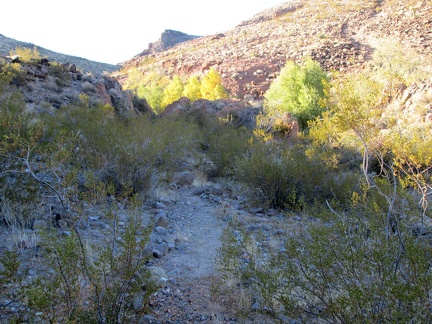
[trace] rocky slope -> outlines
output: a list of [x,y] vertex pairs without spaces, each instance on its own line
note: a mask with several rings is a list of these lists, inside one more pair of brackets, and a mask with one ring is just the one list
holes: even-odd
[[75,64],[60,64],[56,62],[51,62],[45,58],[28,61],[23,61],[17,56],[9,57],[0,58],[0,63],[4,62],[4,66],[0,65],[0,72],[4,69],[8,69],[8,63],[13,63],[19,70],[12,79],[11,84],[23,95],[27,110],[36,112],[53,110],[70,105],[78,104],[87,97],[89,105],[96,105],[98,104],[112,106],[118,113],[135,112],[141,113],[146,112],[153,113],[150,107],[144,99],[140,100],[129,92],[123,91],[119,82],[107,74],[101,75],[93,75],[89,73],[81,73]]
[[96,75],[100,75],[104,72],[112,72],[118,69],[119,66],[103,63],[92,61],[79,57],[58,53],[35,45],[30,43],[23,42],[4,36],[0,34],[0,56],[5,56],[9,55],[10,51],[14,51],[17,47],[21,47],[33,49],[35,46],[41,55],[47,58],[51,61],[55,61],[61,63],[75,64],[83,73],[89,72]]
[[222,75],[224,84],[234,97],[241,98],[260,97],[268,88],[270,83],[288,59],[298,61],[305,56],[310,56],[319,61],[325,69],[345,72],[360,70],[380,43],[390,41],[414,50],[419,54],[430,59],[432,54],[432,4],[428,1],[411,1],[403,2],[391,0],[373,1],[311,1],[299,0],[287,2],[258,14],[249,20],[243,22],[233,29],[221,34],[207,36],[181,43],[165,51],[152,53],[148,52],[125,63],[125,69],[116,75],[121,82],[127,78],[129,68],[138,66],[143,73],[153,69],[158,69],[164,73],[186,75],[201,74],[214,66]]

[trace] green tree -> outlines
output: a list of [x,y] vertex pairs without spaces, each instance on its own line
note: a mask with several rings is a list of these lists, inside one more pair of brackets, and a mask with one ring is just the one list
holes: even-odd
[[192,102],[200,98],[201,98],[201,84],[197,76],[191,76],[188,80],[184,88],[183,92],[183,96],[184,96],[190,99],[191,101]]
[[210,100],[226,99],[228,98],[228,94],[224,88],[222,84],[222,79],[219,73],[212,67],[207,74],[203,78],[201,82],[201,94],[202,98]]
[[183,92],[184,86],[181,80],[178,76],[174,76],[173,78],[168,84],[164,90],[164,93],[162,102],[162,106],[163,108],[167,106],[169,104],[181,98]]
[[281,71],[279,76],[271,85],[265,96],[267,100],[266,105],[266,113],[269,118],[280,117],[283,113],[288,112],[298,119],[300,127],[304,130],[308,125],[308,121],[312,120],[319,116],[324,110],[327,104],[328,91],[329,87],[329,77],[316,61],[314,61],[310,58],[306,58],[303,65],[299,65],[289,60]]
[[137,90],[137,94],[138,98],[144,98],[146,99],[148,103],[156,113],[159,113],[162,109],[162,102],[164,95],[164,89],[160,86],[151,86],[141,85]]

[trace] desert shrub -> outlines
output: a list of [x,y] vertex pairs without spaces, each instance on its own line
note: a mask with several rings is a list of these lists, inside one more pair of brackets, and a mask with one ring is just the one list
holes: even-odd
[[[144,254],[144,249],[149,237],[150,228],[143,225],[140,214],[134,206],[128,206],[128,219],[124,227],[119,222],[119,210],[108,209],[106,216],[110,226],[103,237],[96,242],[83,239],[76,227],[67,236],[52,229],[42,233],[40,247],[44,266],[50,270],[41,272],[29,282],[25,282],[25,277],[18,272],[19,262],[14,252],[7,252],[0,261],[5,268],[0,287],[5,289],[4,284],[15,284],[17,288],[13,297],[15,301],[19,301],[28,307],[27,318],[33,319],[37,312],[39,320],[49,322],[122,323],[136,321],[137,316],[145,312],[146,303],[150,295],[154,292],[156,285],[150,278],[150,274],[145,265],[147,258]],[[5,291],[10,293],[10,288]]]
[[86,81],[81,84],[81,90],[86,93],[91,93],[95,92],[96,87],[95,86],[95,85],[87,81]]
[[234,171],[235,161],[243,155],[246,154],[250,145],[250,139],[252,135],[250,131],[243,127],[237,128],[215,117],[207,116],[203,113],[199,112],[193,116],[189,116],[192,122],[199,126],[202,136],[201,146],[214,165],[214,169],[208,174],[212,177],[232,176]]
[[[10,85],[17,86],[22,86],[26,84],[26,79],[27,75],[25,71],[22,70],[21,64],[17,63],[4,64],[0,63],[0,83],[1,81],[3,87],[8,84]],[[9,91],[2,90],[2,92],[4,92],[8,93]]]
[[279,76],[272,82],[269,89],[265,94],[266,101],[265,112],[270,124],[272,124],[272,119],[276,118],[280,118],[283,113],[289,113],[298,119],[301,130],[308,127],[308,121],[312,120],[319,116],[323,112],[327,105],[328,92],[329,86],[329,78],[324,70],[320,67],[318,63],[307,57],[303,65],[299,65],[294,62],[288,61],[281,71]]
[[408,114],[405,105],[405,100],[402,100],[400,85],[409,86],[413,81],[421,85],[424,77],[419,64],[421,60],[415,57],[411,60],[405,56],[396,48],[395,53],[390,53],[382,49],[376,53],[374,59],[364,72],[346,77],[339,77],[334,80],[331,95],[333,103],[326,112],[322,114],[322,118],[311,123],[309,136],[322,151],[340,160],[340,156],[337,152],[345,152],[352,151],[362,156],[360,168],[370,186],[376,186],[376,182],[383,178],[392,179],[392,183],[402,182],[406,187],[411,187],[417,190],[421,195],[420,203],[424,214],[427,210],[431,187],[430,182],[430,169],[431,157],[430,144],[432,139],[430,135],[431,125],[424,122],[426,112],[424,104],[419,103],[411,105]]
[[[34,201],[38,187],[26,171],[26,161],[31,150],[38,146],[43,137],[44,131],[44,127],[42,123],[36,119],[34,114],[25,111],[25,104],[22,95],[15,90],[15,89],[6,82],[0,84],[0,209],[3,215],[0,220],[11,225],[16,223],[23,225],[31,221],[32,211],[25,204]],[[12,215],[18,215],[21,217],[12,219],[4,214],[10,209]],[[16,207],[20,207],[22,214],[11,211],[15,209],[15,202],[19,204]],[[9,204],[11,208],[6,208],[5,204]]]
[[30,62],[33,60],[40,60],[42,57],[37,49],[36,45],[33,49],[28,48],[24,47],[18,47],[10,52],[10,55],[18,55],[23,62]]
[[[373,204],[366,207],[356,206],[348,213],[334,215],[331,222],[310,224],[299,231],[284,236],[284,249],[277,251],[269,251],[256,242],[246,233],[238,234],[229,246],[225,248],[222,268],[238,271],[237,278],[241,279],[245,289],[251,289],[257,305],[263,310],[306,322],[322,321],[332,323],[347,323],[408,322],[429,323],[432,315],[428,305],[432,279],[429,266],[432,250],[429,243],[429,238],[413,235],[412,228],[407,223],[403,224],[389,238],[387,230],[387,217],[385,213],[377,213]],[[250,257],[248,262],[242,262],[237,259],[239,253],[247,253]],[[233,256],[237,261],[231,260],[227,255]]]
[[88,169],[98,171],[101,180],[108,185],[113,185],[116,189],[116,193],[126,195],[146,192],[150,187],[152,176],[159,170],[167,171],[175,169],[180,161],[195,151],[198,142],[196,138],[198,131],[195,126],[189,123],[167,119],[159,119],[153,120],[146,116],[134,117],[113,117],[111,109],[102,107],[96,108],[82,107],[70,108],[61,110],[62,117],[57,116],[55,121],[60,122],[59,129],[68,128],[73,132],[78,140],[77,147],[79,151],[77,163]]
[[[419,81],[416,69],[406,68],[408,61],[400,65],[395,60],[379,58],[363,73],[335,79],[332,85],[331,102],[321,119],[311,122],[308,137],[311,141],[304,152],[308,158],[317,161],[322,168],[312,169],[313,177],[304,175],[309,166],[307,158],[294,158],[303,155],[302,151],[277,152],[273,149],[241,161],[246,181],[255,181],[252,185],[260,190],[267,189],[272,200],[279,192],[274,188],[266,189],[268,183],[281,187],[287,183],[293,188],[300,177],[304,181],[300,187],[308,193],[309,186],[325,183],[323,192],[331,192],[324,204],[314,206],[306,215],[314,217],[315,221],[304,223],[292,231],[280,232],[264,242],[259,235],[234,228],[221,252],[222,269],[238,279],[238,285],[247,290],[254,307],[273,314],[287,321],[343,323],[383,323],[387,322],[410,323],[430,323],[432,316],[429,305],[432,280],[430,269],[431,245],[428,224],[430,213],[428,206],[431,189],[430,175],[431,151],[430,125],[423,122],[422,107],[411,107],[409,115],[404,110],[404,103],[392,102],[400,84],[409,85],[413,79]],[[339,195],[336,187],[344,182],[347,177],[346,203],[341,205],[329,198]],[[278,239],[284,246],[266,243]],[[251,168],[248,161],[252,161],[260,167]],[[292,181],[280,181],[283,176]],[[315,191],[315,196],[320,198],[320,191]],[[269,181],[264,177],[269,174]],[[420,197],[420,204],[415,200]]]
[[371,78],[382,83],[387,87],[389,91],[394,91],[393,94],[397,93],[395,90],[403,84],[403,85],[407,86],[418,80],[426,80],[431,76],[424,67],[431,63],[431,61],[424,57],[418,55],[413,49],[404,47],[394,41],[386,41],[378,45],[373,55],[373,60],[370,67],[371,71]]
[[356,190],[360,182],[359,174],[353,173],[338,172],[325,165],[319,157],[307,157],[304,145],[290,146],[283,143],[258,143],[251,148],[248,154],[237,160],[235,171],[236,179],[246,184],[256,191],[262,202],[269,207],[285,209],[301,210],[307,205],[318,201],[322,203],[326,200],[334,200],[343,205],[351,198],[352,192]]

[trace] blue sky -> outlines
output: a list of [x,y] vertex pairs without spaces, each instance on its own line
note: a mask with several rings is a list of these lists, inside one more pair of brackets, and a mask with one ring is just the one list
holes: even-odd
[[159,0],[155,1],[131,0],[110,1],[88,0],[21,0],[17,1],[4,1],[1,6],[0,34],[21,41],[29,42],[57,52],[78,56],[97,61],[115,64],[129,59],[146,48],[150,42],[157,40],[165,29],[172,29],[195,35],[209,35],[228,30],[257,13],[268,8],[286,2],[279,0],[219,0],[213,1],[199,0]]

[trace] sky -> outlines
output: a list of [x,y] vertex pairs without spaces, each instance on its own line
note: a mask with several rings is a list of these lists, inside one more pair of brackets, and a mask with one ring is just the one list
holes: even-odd
[[188,34],[201,36],[210,35],[230,30],[243,21],[266,9],[285,2],[284,0],[159,0],[154,1],[134,0],[105,1],[97,0],[21,0],[19,1],[4,1],[1,6],[0,34],[17,40],[31,43],[59,53],[77,56],[100,62],[115,64],[125,61],[140,53],[147,48],[149,43],[158,40],[162,32],[167,29],[177,30]]

